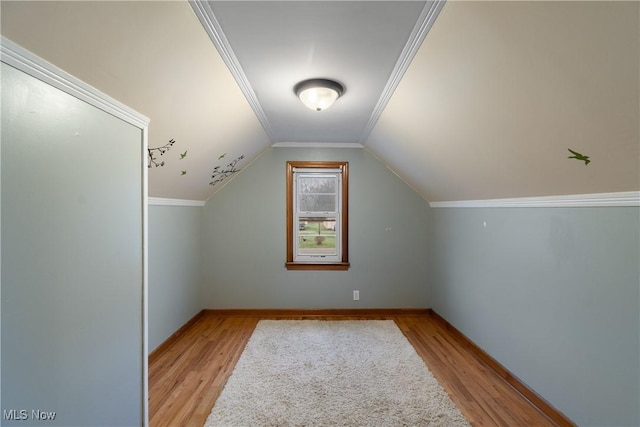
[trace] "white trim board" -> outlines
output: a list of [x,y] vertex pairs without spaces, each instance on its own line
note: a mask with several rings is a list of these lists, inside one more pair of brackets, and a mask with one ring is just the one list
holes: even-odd
[[351,143],[329,142],[278,142],[271,145],[271,147],[276,148],[364,148],[363,144],[357,143]]
[[148,200],[148,205],[151,206],[204,206],[206,202],[204,201],[192,200],[163,198],[149,197]]
[[631,191],[627,192],[601,193],[588,194],[535,197],[513,198],[478,200],[429,202],[429,206],[436,208],[486,208],[509,207],[529,208],[536,207],[640,207],[640,191]]
[[0,60],[9,65],[89,104],[141,129],[143,129],[149,125],[150,119],[78,79],[6,38],[2,36],[0,46]]

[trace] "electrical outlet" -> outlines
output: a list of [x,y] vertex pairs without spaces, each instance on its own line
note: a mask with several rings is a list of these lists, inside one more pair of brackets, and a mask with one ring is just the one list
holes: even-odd
[[359,290],[354,290],[353,293],[353,299],[354,301],[358,301],[359,299]]

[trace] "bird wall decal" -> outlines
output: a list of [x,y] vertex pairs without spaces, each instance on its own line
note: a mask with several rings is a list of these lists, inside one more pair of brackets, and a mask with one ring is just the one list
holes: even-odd
[[568,158],[570,159],[574,159],[585,162],[585,165],[588,165],[591,161],[587,155],[584,155],[580,153],[570,149],[568,149],[569,152],[573,154],[573,156],[569,156]]

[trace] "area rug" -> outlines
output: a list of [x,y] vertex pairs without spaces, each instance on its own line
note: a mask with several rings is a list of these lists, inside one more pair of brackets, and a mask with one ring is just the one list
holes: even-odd
[[263,320],[257,326],[206,422],[204,427],[264,426],[469,426],[467,421],[432,375],[420,357],[392,320],[367,321]]

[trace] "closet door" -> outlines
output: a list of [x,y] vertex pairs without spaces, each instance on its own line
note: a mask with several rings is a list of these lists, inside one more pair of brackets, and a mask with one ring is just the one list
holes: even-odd
[[144,177],[142,153],[145,131],[21,71],[2,62],[1,173],[1,285],[2,425],[129,426],[144,424],[145,366],[143,362],[144,330]]

